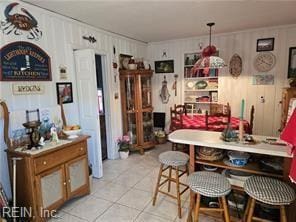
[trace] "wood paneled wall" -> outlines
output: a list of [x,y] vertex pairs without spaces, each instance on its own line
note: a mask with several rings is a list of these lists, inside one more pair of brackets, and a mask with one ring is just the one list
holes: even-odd
[[[285,26],[243,31],[239,32],[213,35],[212,42],[219,50],[220,56],[229,64],[230,59],[234,53],[238,53],[242,57],[243,63],[243,73],[236,79],[230,76],[228,68],[220,69],[219,88],[219,103],[230,103],[232,109],[232,113],[235,117],[239,115],[240,103],[243,97],[246,101],[246,117],[248,120],[251,106],[255,105],[254,133],[265,135],[278,135],[278,130],[280,126],[280,118],[281,108],[280,104],[282,88],[288,86],[287,78],[288,56],[289,47],[296,46],[296,25]],[[169,124],[169,108],[174,104],[183,103],[184,99],[183,91],[183,75],[184,53],[199,51],[200,42],[204,47],[208,45],[209,37],[207,36],[200,37],[159,42],[149,43],[148,48],[148,57],[152,63],[156,60],[174,59],[175,63],[175,74],[179,74],[178,83],[178,95],[175,97],[172,87],[174,80],[174,74],[166,74],[166,75],[171,96],[168,104],[162,104],[159,95],[164,74],[155,74],[153,78],[153,87],[156,93],[153,94],[153,100],[155,111],[166,112],[167,116],[167,124]],[[253,66],[254,59],[257,54],[256,49],[257,39],[275,37],[274,53],[277,60],[275,67],[268,73],[275,75],[275,84],[270,86],[256,85],[252,85],[252,76],[257,73]],[[265,99],[265,103],[259,102],[262,95]],[[162,57],[164,50],[168,57]]]
[[[109,154],[109,158],[114,158],[118,155],[117,151],[116,140],[122,133],[121,118],[121,110],[120,99],[114,99],[114,93],[119,92],[119,83],[118,78],[116,84],[113,80],[112,58],[113,52],[113,44],[116,48],[117,56],[121,53],[133,55],[137,57],[146,57],[147,44],[107,32],[45,10],[19,1],[21,6],[27,9],[38,21],[38,25],[43,34],[42,38],[37,41],[31,41],[26,38],[26,33],[20,36],[16,36],[13,34],[5,35],[0,31],[0,48],[9,43],[15,41],[26,41],[31,42],[39,46],[48,53],[51,58],[52,82],[44,82],[46,92],[42,95],[28,95],[16,96],[12,94],[12,82],[0,82],[0,99],[6,100],[10,111],[31,109],[53,107],[57,105],[56,92],[56,82],[63,82],[59,78],[59,65],[67,66],[67,71],[69,75],[68,81],[73,82],[74,99],[74,103],[64,105],[66,116],[69,124],[79,123],[78,115],[77,94],[75,86],[75,67],[73,53],[73,49],[93,48],[96,52],[101,53],[106,55],[107,62],[106,73],[105,77],[108,83],[105,87],[105,91],[109,96],[108,104],[111,111],[107,116],[110,120],[112,126],[111,137],[114,142]],[[5,190],[9,191],[8,169],[7,171],[6,155],[3,150],[5,149],[3,138],[3,119],[0,110],[0,181],[4,184]],[[0,21],[5,19],[3,12],[5,8],[11,1],[1,1],[0,6]],[[96,43],[92,44],[87,41],[82,39],[83,35],[91,35],[98,39]]]

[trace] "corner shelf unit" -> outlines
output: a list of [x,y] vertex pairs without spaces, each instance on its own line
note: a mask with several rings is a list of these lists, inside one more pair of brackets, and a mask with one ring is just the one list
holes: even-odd
[[218,104],[218,93],[219,89],[218,84],[218,69],[214,69],[206,70],[201,69],[195,72],[194,73],[192,69],[197,60],[201,58],[201,52],[194,52],[190,53],[184,53],[184,91],[183,89],[184,96],[184,103],[186,106],[189,113],[196,114],[205,114],[206,111],[209,111],[211,104]]

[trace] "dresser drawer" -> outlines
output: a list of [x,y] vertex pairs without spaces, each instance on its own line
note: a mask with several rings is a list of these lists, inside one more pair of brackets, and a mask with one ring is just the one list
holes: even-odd
[[83,142],[76,144],[56,151],[48,154],[46,154],[35,159],[34,160],[35,174],[38,174],[44,171],[66,162],[74,158],[78,157],[87,153],[87,144],[86,142]]

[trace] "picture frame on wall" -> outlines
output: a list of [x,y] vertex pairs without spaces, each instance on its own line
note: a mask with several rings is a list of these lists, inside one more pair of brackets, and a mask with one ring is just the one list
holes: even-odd
[[290,47],[289,50],[289,55],[288,72],[288,78],[296,78],[296,47]]
[[257,45],[256,50],[257,52],[268,51],[273,51],[274,49],[274,38],[264,38],[262,39],[257,39]]
[[60,103],[59,101],[60,99],[58,98],[62,97],[62,100],[63,104],[69,103],[73,103],[73,96],[72,83],[70,82],[58,82],[60,83],[56,83],[57,97],[57,101],[58,105]]
[[163,60],[161,61],[155,61],[155,73],[174,73],[174,60]]

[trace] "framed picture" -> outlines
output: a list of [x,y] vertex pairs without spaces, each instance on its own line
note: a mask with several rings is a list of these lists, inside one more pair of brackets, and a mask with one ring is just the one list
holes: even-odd
[[162,61],[155,61],[155,73],[174,73],[174,60],[164,60]]
[[131,55],[121,54],[119,56],[119,69],[126,70],[128,69],[128,65],[129,61],[130,60],[132,56]]
[[254,75],[253,78],[253,85],[274,85],[274,75],[268,74],[257,74],[259,75]]
[[296,47],[290,47],[289,50],[289,56],[288,73],[288,78],[296,78]]
[[59,105],[59,98],[62,97],[63,104],[67,103],[71,103],[73,102],[73,98],[72,83],[70,82],[59,82],[61,83],[56,83],[57,95],[57,102]]
[[263,39],[257,39],[257,46],[256,50],[257,52],[266,51],[273,51],[274,49],[274,38],[265,38]]

